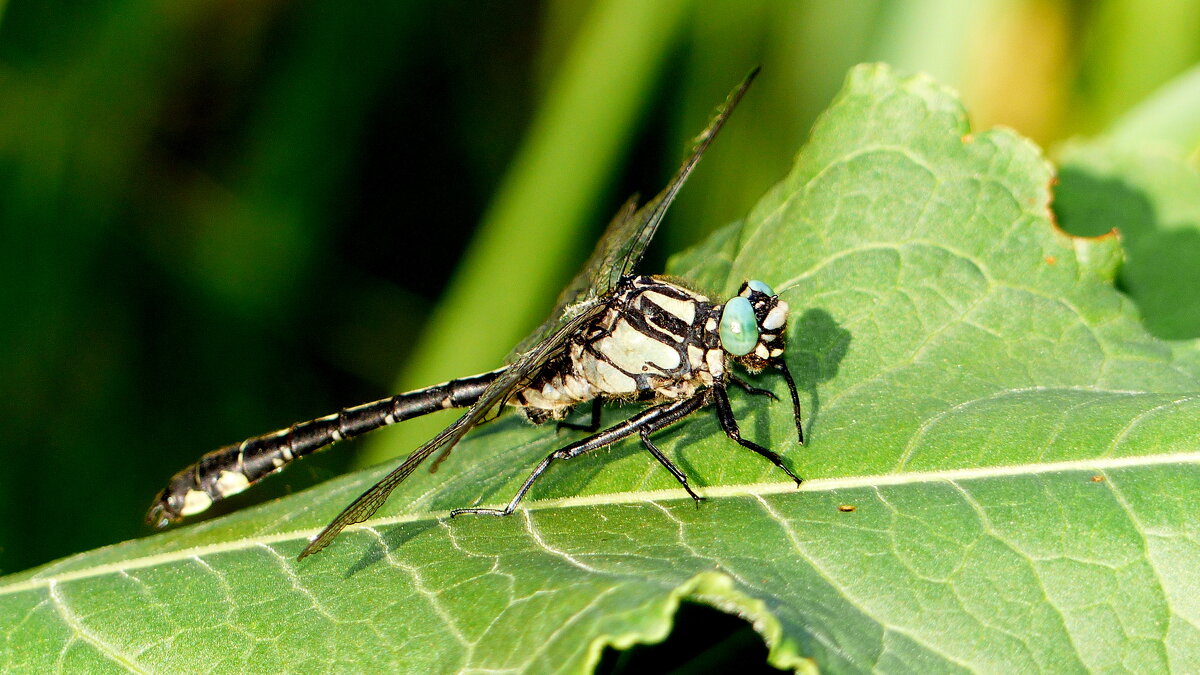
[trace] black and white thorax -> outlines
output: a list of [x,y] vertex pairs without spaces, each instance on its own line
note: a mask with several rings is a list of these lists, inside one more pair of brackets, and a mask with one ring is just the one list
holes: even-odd
[[[608,301],[606,310],[570,339],[560,355],[535,374],[528,385],[514,393],[509,404],[520,407],[527,418],[536,423],[563,418],[572,406],[595,399],[634,399],[645,402],[659,402],[689,398],[702,389],[726,379],[730,354],[723,345],[721,336],[724,305],[658,276],[634,276],[624,279]],[[736,356],[750,371],[759,371],[772,359],[782,354],[787,304],[761,293],[747,291],[744,296],[758,303],[753,321],[758,324],[758,336],[748,354]]]

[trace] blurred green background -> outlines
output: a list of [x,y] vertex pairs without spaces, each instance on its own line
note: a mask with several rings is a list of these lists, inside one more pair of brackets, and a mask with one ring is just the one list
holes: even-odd
[[[614,209],[630,192],[655,193],[715,104],[752,66],[763,65],[762,75],[680,198],[645,268],[659,270],[666,256],[741,215],[788,170],[794,152],[852,64],[875,60],[929,73],[962,91],[977,129],[1005,123],[1048,147],[1070,136],[1094,134],[1200,58],[1200,4],[999,0],[969,3],[576,0],[524,3],[213,1],[109,2],[0,0],[0,452],[0,573],[12,572],[81,550],[147,534],[143,510],[171,474],[209,449],[396,391],[493,367],[547,309]],[[402,452],[447,418],[379,433],[380,439],[346,446],[302,464],[237,500],[234,507],[299,489],[352,466]]]

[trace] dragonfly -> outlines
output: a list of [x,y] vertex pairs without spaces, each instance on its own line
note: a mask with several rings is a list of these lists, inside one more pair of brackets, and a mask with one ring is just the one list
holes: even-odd
[[[505,407],[516,407],[535,425],[555,420],[562,427],[585,431],[590,435],[555,450],[538,464],[504,508],[465,507],[450,511],[451,517],[469,514],[505,516],[514,512],[534,483],[554,462],[570,459],[636,435],[648,452],[673,476],[692,499],[702,501],[682,471],[652,442],[651,435],[711,405],[725,435],[774,464],[799,486],[802,482],[775,451],[742,437],[727,391],[732,386],[774,399],[773,391],[754,387],[732,371],[733,362],[754,375],[768,369],[780,372],[789,389],[798,443],[805,441],[797,386],[784,358],[788,306],[764,281],[744,281],[735,297],[718,303],[676,280],[634,272],[674,199],[758,73],[756,68],[733,89],[693,143],[690,151],[663,191],[640,207],[636,194],[617,212],[582,269],[559,296],[548,320],[515,348],[504,367],[349,408],[212,451],[174,475],[155,499],[146,520],[157,529],[207,510],[214,502],[230,497],[313,452],[376,429],[444,409],[466,408],[464,415],[408,455],[402,463],[357,498],[306,544],[298,560],[325,549],[346,527],[368,520],[385,502],[391,493],[433,454],[440,460],[474,427],[497,416]],[[604,401],[643,403],[645,409],[601,430]],[[569,412],[587,402],[592,405],[589,424],[564,422]]]

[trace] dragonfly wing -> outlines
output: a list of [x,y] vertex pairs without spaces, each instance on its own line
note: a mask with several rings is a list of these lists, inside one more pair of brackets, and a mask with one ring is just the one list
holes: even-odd
[[604,300],[624,275],[629,275],[640,260],[673,200],[757,74],[756,68],[732,91],[705,128],[694,140],[692,150],[663,191],[639,209],[636,196],[628,200],[613,219],[583,268],[561,294],[548,320],[521,343],[510,357],[511,364],[485,391],[463,416],[409,455],[402,464],[365,492],[345,509],[311,541],[300,554],[300,559],[322,550],[347,526],[367,520],[381,507],[392,491],[432,454],[450,449],[494,409],[505,403],[511,394],[530,380],[582,325],[605,310]]
[[664,190],[638,209],[637,194],[628,199],[609,224],[586,263],[560,295],[546,322],[522,341],[510,356],[510,361],[516,360],[525,350],[535,345],[579,312],[610,293],[622,277],[629,275],[641,259],[674,199],[759,72],[757,68],[745,77],[718,108],[706,127],[693,141],[691,150]]
[[641,258],[678,193],[758,74],[760,68],[755,68],[734,88],[713,115],[705,129],[693,139],[690,152],[662,192],[641,207],[620,232],[607,232],[598,247],[607,245],[605,240],[612,236],[617,240],[608,246],[612,249],[606,257],[612,258],[600,267],[607,273],[607,288],[613,288],[621,277],[631,274]]
[[604,278],[603,269],[607,263],[608,255],[602,255],[605,242],[610,240],[610,235],[628,228],[637,211],[639,195],[635,194],[628,199],[610,222],[601,241],[581,270],[560,294],[546,321],[518,344],[508,357],[509,362],[516,361],[528,350],[540,342],[576,315],[594,304],[612,288],[605,288],[602,294],[594,286],[600,279]]
[[509,366],[483,393],[467,412],[432,439],[412,452],[404,462],[352,502],[310,542],[300,554],[298,560],[324,549],[348,526],[367,520],[382,506],[392,491],[414,472],[417,467],[432,454],[451,449],[473,428],[485,419],[492,410],[506,401],[511,394],[530,380],[545,363],[559,351],[569,338],[586,322],[603,311],[606,306],[598,303],[586,311],[578,314],[547,339],[531,348],[515,363]]

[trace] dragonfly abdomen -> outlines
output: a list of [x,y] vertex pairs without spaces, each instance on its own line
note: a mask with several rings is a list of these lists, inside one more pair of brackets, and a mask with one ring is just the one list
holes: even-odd
[[202,456],[197,462],[175,474],[156,499],[147,516],[149,524],[159,527],[206,510],[215,502],[239,493],[269,475],[279,471],[296,460],[338,442],[388,425],[448,408],[460,408],[472,405],[489,385],[501,373],[502,369],[471,377],[459,379],[342,410],[335,414],[295,424],[271,433],[246,439],[240,443],[223,447]]

